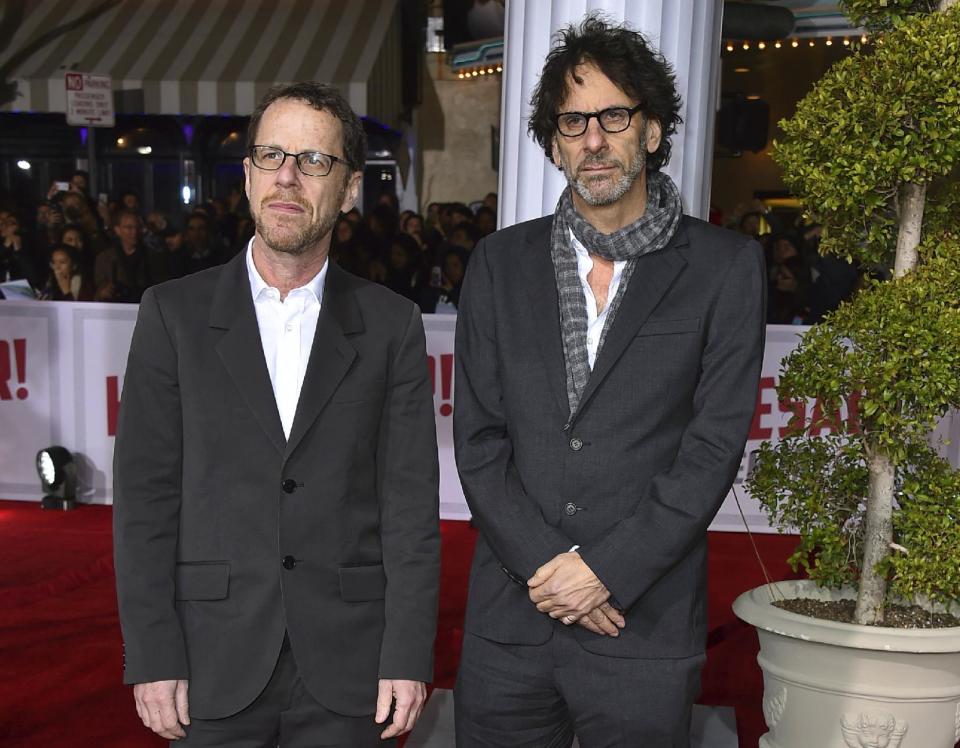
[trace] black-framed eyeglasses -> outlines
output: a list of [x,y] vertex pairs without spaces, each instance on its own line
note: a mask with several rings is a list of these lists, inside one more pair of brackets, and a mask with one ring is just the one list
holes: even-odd
[[633,115],[641,110],[643,104],[639,104],[631,108],[623,107],[612,107],[600,111],[588,112],[565,112],[557,114],[554,118],[556,127],[559,133],[567,137],[577,137],[586,132],[590,119],[596,118],[601,128],[608,133],[617,133],[626,130],[630,125]]
[[249,148],[249,153],[253,164],[262,170],[275,171],[281,168],[287,157],[293,157],[300,172],[307,176],[316,177],[323,177],[328,175],[336,162],[347,164],[345,160],[335,156],[317,151],[307,151],[299,153],[289,153],[275,147],[262,145],[254,145]]

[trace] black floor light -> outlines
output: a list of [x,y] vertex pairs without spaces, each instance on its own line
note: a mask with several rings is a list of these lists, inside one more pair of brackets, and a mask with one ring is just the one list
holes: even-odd
[[76,507],[77,468],[72,455],[67,449],[59,446],[51,446],[37,453],[36,464],[44,495],[40,505],[44,509],[51,509],[70,510]]

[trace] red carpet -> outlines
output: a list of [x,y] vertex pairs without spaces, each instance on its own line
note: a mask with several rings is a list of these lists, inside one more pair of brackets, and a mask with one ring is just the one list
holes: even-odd
[[[36,503],[0,501],[0,747],[5,748],[158,748],[167,744],[146,731],[136,716],[130,689],[121,684],[121,645],[113,585],[110,507],[84,506],[71,513],[41,511]],[[760,707],[763,680],[755,661],[758,641],[752,629],[737,622],[729,608],[737,594],[764,581],[746,535],[713,532],[710,537],[710,644],[700,703],[735,707],[741,748],[754,748],[765,729]],[[466,522],[443,522],[443,573],[437,642],[436,687],[452,688],[460,647],[468,568],[476,536]],[[791,575],[784,561],[796,541],[790,537],[756,536],[761,553],[775,579]]]

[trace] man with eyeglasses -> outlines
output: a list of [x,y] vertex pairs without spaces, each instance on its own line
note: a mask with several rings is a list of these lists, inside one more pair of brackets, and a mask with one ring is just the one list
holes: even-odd
[[479,535],[472,567],[463,648],[455,695],[458,747],[569,746],[576,734],[582,747],[688,747],[692,704],[698,692],[706,636],[706,530],[738,471],[755,403],[764,339],[765,283],[761,248],[750,239],[683,215],[679,191],[664,172],[681,107],[671,68],[640,34],[593,16],[560,32],[534,92],[529,130],[569,182],[553,215],[504,229],[483,239],[474,251],[460,298],[456,345],[454,436],[459,474]]
[[396,737],[410,730],[419,716],[431,676],[439,577],[438,469],[433,401],[421,318],[416,305],[375,284],[353,277],[328,261],[331,232],[339,214],[355,205],[367,148],[361,122],[337,90],[316,82],[272,88],[251,117],[244,169],[255,234],[245,251],[226,264],[152,288],[143,297],[125,376],[115,452],[114,521],[117,588],[125,648],[125,682],[133,685],[137,714],[156,734],[185,746],[366,747],[396,744]]

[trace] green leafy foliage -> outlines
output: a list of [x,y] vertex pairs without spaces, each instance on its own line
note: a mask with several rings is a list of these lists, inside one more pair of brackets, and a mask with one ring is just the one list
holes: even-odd
[[865,26],[875,31],[892,28],[911,16],[935,11],[938,6],[937,0],[842,0],[841,4],[854,26]]
[[[800,542],[788,561],[794,570],[801,569],[821,585],[834,588],[856,583],[860,576],[864,523],[864,509],[869,477],[864,458],[865,441],[861,433],[812,437],[795,435],[776,443],[762,443],[755,466],[747,486],[779,526],[800,532]],[[909,445],[910,458],[899,466],[897,484],[897,506],[894,516],[894,549],[879,570],[889,580],[889,594],[907,599],[922,597],[945,604],[960,598],[960,475],[927,444],[922,441]]]
[[922,447],[914,452],[913,458],[903,473],[901,493],[898,499],[901,508],[894,515],[894,530],[898,545],[902,547],[889,557],[886,571],[891,581],[890,592],[908,599],[920,595],[944,604],[960,598],[960,476],[947,462],[928,449]]
[[834,435],[811,437],[794,435],[775,443],[764,442],[758,451],[755,467],[748,481],[748,488],[752,496],[758,499],[779,527],[792,529],[800,533],[800,544],[788,560],[794,571],[802,567],[811,579],[831,588],[855,582],[859,574],[856,558],[862,542],[861,504],[867,492],[868,474],[857,441]]
[[786,358],[778,392],[782,398],[818,397],[826,408],[835,408],[853,393],[862,393],[858,406],[861,425],[873,444],[886,450],[897,463],[906,458],[904,443],[923,439],[950,408],[960,407],[960,347],[952,342],[960,339],[960,239],[942,239],[922,245],[923,260],[915,271],[895,281],[874,282],[805,335],[796,349]]
[[897,187],[906,182],[929,184],[948,177],[960,161],[960,3],[946,12],[913,16],[882,37],[870,54],[865,49],[835,64],[800,103],[794,117],[781,123],[786,138],[774,146],[774,158],[783,169],[785,182],[803,200],[813,218],[822,222],[825,228],[820,250],[873,264],[890,265],[897,232]]
[[793,425],[801,432],[774,445],[763,445],[747,487],[778,524],[799,530],[802,540],[790,563],[804,567],[812,579],[831,587],[855,582],[861,571],[859,559],[868,477],[865,455],[869,449],[884,448],[894,459],[900,491],[894,523],[894,543],[908,549],[908,554],[895,554],[881,571],[890,580],[892,593],[909,597],[920,594],[936,600],[960,599],[960,475],[932,452],[925,440],[937,421],[951,408],[960,407],[960,347],[952,344],[960,335],[960,241],[954,240],[923,247],[925,259],[915,272],[894,281],[873,284],[805,335],[797,349],[786,359],[778,391],[781,399],[818,398],[824,412],[836,409],[853,394],[859,392],[857,429],[851,430],[841,421],[841,433],[816,437],[804,436],[813,421]]
[[[865,266],[890,267],[897,244],[899,188],[908,183],[927,185],[919,260],[914,270],[895,280],[869,281],[855,297],[809,331],[785,362],[778,390],[781,399],[817,398],[821,413],[837,410],[843,402],[857,401],[857,416],[840,423],[838,432],[820,436],[810,409],[781,442],[762,445],[747,487],[778,525],[799,530],[802,539],[790,562],[821,584],[833,587],[856,582],[863,574],[878,573],[888,581],[887,594],[946,602],[960,599],[960,475],[930,447],[929,434],[949,409],[960,409],[960,183],[960,4],[932,14],[935,4],[910,0],[847,0],[847,11],[862,21],[888,29],[874,50],[863,49],[834,66],[800,104],[794,117],[782,124],[786,137],[774,150],[788,183],[825,228],[820,250],[858,260]],[[872,570],[863,569],[862,555],[867,502],[870,495],[868,455],[887,455],[896,474],[891,552]]]

